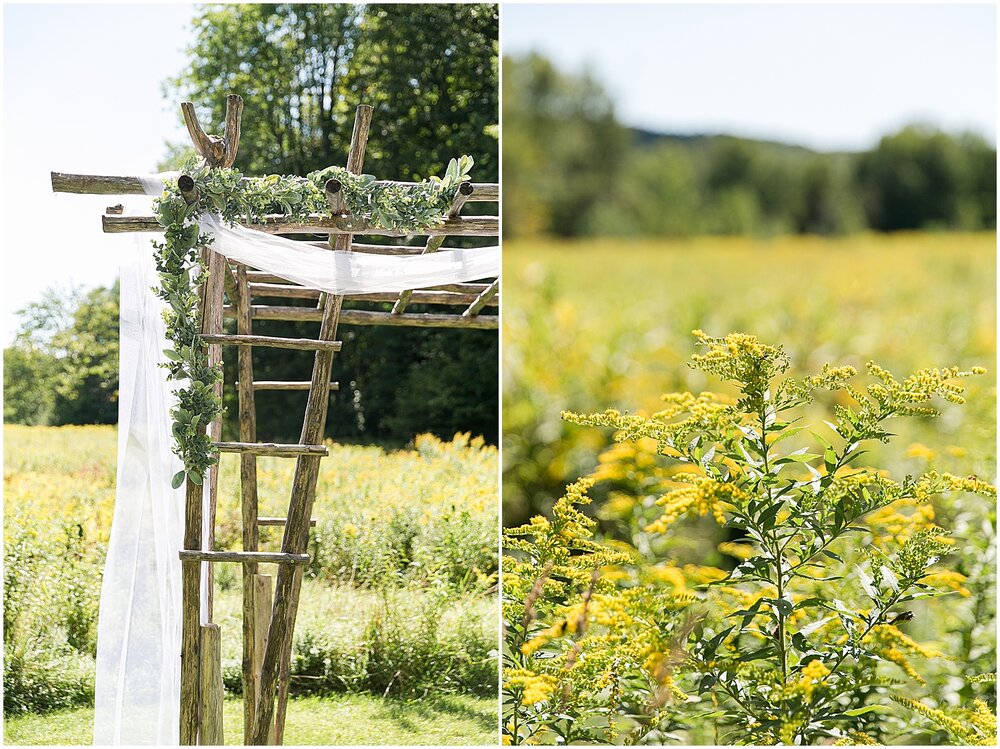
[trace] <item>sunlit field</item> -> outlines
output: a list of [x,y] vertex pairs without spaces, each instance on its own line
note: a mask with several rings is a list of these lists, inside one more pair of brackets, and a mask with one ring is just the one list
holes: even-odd
[[[403,735],[407,721],[419,718],[430,743],[481,743],[495,737],[496,617],[497,450],[465,435],[445,442],[424,434],[409,449],[387,452],[380,448],[330,445],[330,456],[322,462],[310,552],[314,560],[304,584],[292,666],[292,692],[300,697],[352,694],[353,703],[312,700],[291,711],[288,737],[316,743],[363,743],[378,737],[339,729],[324,742],[315,730],[295,733],[296,709],[305,710],[306,720],[333,725],[349,703],[379,713],[387,725],[396,717],[401,723],[384,731],[388,744]],[[46,714],[67,731],[66,739],[89,741],[90,710],[64,711],[92,705],[96,622],[101,572],[114,506],[116,435],[113,427],[5,427],[4,544],[5,716],[42,716],[15,722],[19,742],[46,741]],[[223,672],[229,695],[240,694],[240,581],[238,565],[217,565],[215,618],[223,631]],[[218,548],[239,548],[239,457],[224,454],[220,479]],[[263,457],[259,459],[260,515],[284,517],[295,461]],[[278,549],[280,529],[262,528],[261,549]],[[463,712],[465,719],[433,728],[451,710]],[[236,738],[242,723],[233,719],[227,727],[228,736]],[[390,697],[385,709],[367,703],[385,696]]]
[[[504,734],[515,743],[639,742],[684,744],[785,743],[807,736],[806,743],[950,744],[994,743],[991,682],[995,668],[995,494],[979,480],[995,482],[995,233],[971,235],[926,234],[761,240],[710,238],[685,241],[519,241],[506,244],[503,362],[504,524],[512,527],[536,518],[505,541],[512,555],[504,574],[505,649]],[[965,405],[934,396],[940,415],[890,419],[888,445],[871,438],[846,474],[866,466],[889,482],[936,471],[975,489],[886,503],[860,514],[851,531],[816,559],[795,588],[780,572],[758,584],[743,580],[745,566],[771,564],[807,526],[780,526],[801,507],[787,494],[772,506],[765,530],[728,521],[723,507],[740,509],[696,487],[718,444],[711,436],[667,448],[655,428],[621,427],[646,438],[612,447],[612,428],[565,423],[560,412],[594,413],[610,408],[638,416],[662,410],[664,392],[712,392],[735,405],[733,386],[686,364],[696,350],[693,329],[718,338],[740,331],[786,349],[793,377],[818,373],[825,362],[864,371],[872,359],[902,380],[919,368],[989,369],[966,380]],[[909,554],[920,533],[952,533],[929,559],[934,594],[882,615],[878,595],[863,571]],[[791,439],[768,435],[779,462],[817,459],[813,434],[835,436],[824,422],[853,401],[846,389],[832,388],[801,409],[793,423],[777,422]],[[850,641],[842,600],[853,618],[878,633],[860,639],[875,656],[827,679],[844,661],[836,650]],[[767,458],[760,463],[733,448],[724,459],[741,481]],[[704,449],[701,466],[661,457]],[[794,660],[785,650],[786,627],[795,618],[804,629],[791,638]],[[778,603],[794,611],[786,621],[764,606]],[[610,557],[588,561],[590,538]],[[765,417],[748,416],[746,423],[766,430]],[[565,486],[585,475],[594,488]],[[837,512],[849,512],[847,500],[833,500]],[[836,607],[839,616],[807,609]],[[779,474],[775,464],[758,475]]]
[[529,511],[549,505],[567,481],[590,470],[603,441],[599,433],[565,426],[558,416],[563,409],[583,412],[608,408],[658,410],[661,394],[678,389],[702,390],[717,385],[684,365],[694,348],[693,329],[719,336],[736,330],[753,334],[765,342],[783,344],[798,371],[815,372],[824,362],[851,364],[861,370],[870,358],[900,375],[918,367],[986,366],[991,373],[969,382],[969,408],[951,410],[942,420],[900,425],[906,440],[957,446],[935,458],[944,470],[993,476],[995,396],[995,234],[940,234],[864,235],[842,238],[792,237],[769,240],[716,238],[670,241],[616,239],[579,241],[525,240],[504,243],[503,356],[504,524],[523,522]]

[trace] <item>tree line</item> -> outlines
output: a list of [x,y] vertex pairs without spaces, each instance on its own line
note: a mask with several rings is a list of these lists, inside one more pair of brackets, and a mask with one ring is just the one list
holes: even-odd
[[566,74],[538,54],[504,59],[504,237],[535,234],[651,236],[816,234],[833,235],[862,231],[939,230],[996,230],[996,150],[983,137],[970,133],[950,134],[919,123],[883,137],[872,149],[857,153],[826,153],[789,145],[729,136],[683,136],[658,134],[628,128],[617,120],[611,96],[588,74]]
[[[249,175],[279,173],[300,175],[346,161],[356,105],[364,103],[375,107],[364,170],[387,179],[420,180],[443,172],[450,158],[468,154],[475,158],[474,180],[486,182],[498,180],[498,15],[496,5],[453,5],[250,4],[198,6],[193,22],[187,69],[164,84],[164,94],[179,111],[179,101],[192,100],[209,133],[223,123],[226,93],[240,93],[246,101],[236,168]],[[331,401],[327,436],[346,441],[404,442],[426,430],[448,438],[458,431],[472,431],[495,443],[498,433],[498,337],[495,331],[341,326],[344,349],[335,357],[333,379],[341,384]],[[114,423],[117,417],[118,295],[116,287],[69,294],[52,292],[22,313],[22,331],[4,354],[4,421],[24,423]],[[256,401],[261,439],[296,442],[300,433],[306,394],[298,392],[260,392]],[[254,350],[255,375],[266,380],[301,380],[311,372],[312,356],[306,352]],[[256,334],[315,337],[315,324],[258,321]],[[169,144],[160,169],[176,167],[193,152],[186,144]],[[227,388],[225,439],[235,439],[237,410],[233,388]],[[494,204],[470,204],[463,213],[492,213]],[[235,351],[225,351],[227,381],[235,371]],[[449,238],[449,246],[471,246],[475,239]],[[419,305],[409,305],[412,311],[434,311]],[[375,303],[358,306],[389,309]]]

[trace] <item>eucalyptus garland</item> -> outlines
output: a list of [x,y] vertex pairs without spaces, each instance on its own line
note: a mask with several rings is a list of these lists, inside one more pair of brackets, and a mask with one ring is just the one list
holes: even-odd
[[171,410],[174,450],[185,466],[172,479],[173,488],[179,488],[186,478],[201,486],[206,470],[219,459],[205,427],[222,413],[222,403],[213,388],[222,378],[221,365],[211,366],[200,335],[199,292],[208,275],[201,261],[203,250],[210,247],[214,237],[199,230],[198,218],[205,213],[216,213],[227,223],[260,223],[269,214],[303,220],[312,215],[331,216],[323,187],[330,178],[339,180],[350,215],[366,225],[388,230],[416,233],[444,222],[458,186],[470,179],[473,158],[464,156],[451,160],[443,178],[433,177],[417,184],[379,183],[372,175],[355,175],[340,167],[329,167],[302,177],[278,175],[245,179],[237,169],[212,169],[201,163],[187,163],[182,171],[194,180],[197,199],[189,205],[173,179],[165,181],[164,191],[154,203],[157,220],[164,230],[164,242],[154,242],[156,269],[161,283],[153,292],[168,305],[164,315],[170,348],[164,351],[170,379],[181,383],[174,392],[178,401]]

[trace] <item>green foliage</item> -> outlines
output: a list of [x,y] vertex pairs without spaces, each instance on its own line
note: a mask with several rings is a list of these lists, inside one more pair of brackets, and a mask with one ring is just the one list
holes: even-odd
[[5,350],[4,383],[5,420],[11,423],[48,424],[111,423],[117,419],[119,337],[118,283],[109,288],[99,287],[85,293],[73,289],[66,293],[48,289],[40,300],[20,311],[21,327],[13,344]]
[[[490,4],[306,4],[212,5],[196,8],[187,66],[164,86],[174,104],[191,99],[208,129],[224,120],[225,94],[240,93],[246,104],[236,168],[245,174],[306,174],[346,161],[356,105],[369,103],[375,110],[365,158],[365,170],[384,179],[419,181],[444,172],[453,154],[474,154],[478,182],[498,180],[498,9]],[[326,435],[341,440],[404,444],[417,432],[429,429],[444,439],[467,430],[497,440],[496,371],[497,335],[441,329],[341,326],[345,347],[334,360],[332,378],[341,383],[342,391],[331,398]],[[276,440],[295,441],[301,430],[302,393],[272,392],[258,395],[258,417]],[[479,353],[478,367],[464,379],[450,373],[445,388],[453,400],[441,407],[439,382],[414,370],[427,368],[424,352],[432,349]],[[263,379],[298,380],[311,362],[308,353],[255,350],[255,370]],[[315,332],[312,324],[257,320],[254,331],[267,335],[311,337]],[[236,435],[235,394],[227,393],[227,434]],[[494,213],[489,203],[466,204],[463,215]],[[476,247],[476,238],[454,237],[448,246]],[[389,310],[385,303],[349,302],[358,309]],[[235,351],[225,351],[227,373],[235,368]]]
[[[803,744],[891,738],[901,727],[887,717],[896,685],[924,682],[909,658],[939,659],[944,653],[912,639],[900,629],[929,598],[962,591],[963,576],[941,562],[953,553],[952,541],[923,508],[943,494],[977,494],[996,499],[995,487],[975,477],[962,478],[933,471],[899,480],[859,461],[873,441],[889,442],[888,424],[897,418],[938,415],[932,401],[965,402],[959,379],[985,373],[981,368],[920,370],[901,381],[871,361],[866,365],[871,381],[862,389],[853,366],[827,366],[803,379],[785,375],[790,361],[782,349],[740,333],[716,339],[695,331],[704,352],[692,356],[690,366],[733,384],[739,396],[681,393],[666,395],[664,410],[647,417],[610,410],[600,414],[563,414],[573,423],[614,428],[616,441],[635,446],[636,453],[619,453],[604,464],[598,475],[619,475],[645,488],[639,496],[618,495],[639,512],[640,525],[617,553],[632,551],[632,557],[600,558],[615,552],[591,536],[594,525],[575,509],[595,479],[576,483],[554,508],[552,522],[538,516],[526,527],[507,531],[507,548],[529,559],[504,563],[513,580],[505,584],[508,655],[516,666],[505,674],[509,696],[504,728],[514,741],[595,740],[598,727],[605,741],[628,743],[652,730],[694,729],[706,718],[713,718],[716,743]],[[674,590],[668,595],[647,580],[656,571],[639,564],[655,538],[669,534],[684,517],[711,515],[738,540],[719,547],[739,562],[730,570],[659,568]],[[830,392],[837,398],[825,427],[805,420],[808,405]],[[685,607],[698,614],[696,620],[668,614]],[[580,662],[601,669],[580,680]],[[614,660],[600,653],[609,639],[614,645]],[[593,578],[585,590],[578,580],[588,568]],[[605,628],[594,636],[588,627],[591,619]],[[714,709],[707,715],[699,704],[708,700]],[[547,576],[557,581],[546,594]],[[602,714],[600,724],[586,716]]]
[[164,228],[164,243],[154,242],[156,269],[161,282],[156,295],[169,306],[165,314],[166,338],[172,342],[172,348],[164,351],[170,378],[184,384],[176,389],[177,405],[171,409],[174,451],[184,463],[184,470],[175,474],[172,484],[177,489],[186,477],[200,486],[207,468],[216,463],[218,457],[205,427],[222,413],[223,405],[213,388],[222,378],[222,366],[209,363],[207,350],[201,342],[199,292],[209,273],[202,260],[215,238],[200,231],[198,217],[205,212],[217,213],[224,222],[260,223],[273,213],[302,221],[312,214],[331,215],[321,186],[333,176],[342,181],[350,213],[366,222],[388,221],[387,228],[418,231],[443,221],[459,185],[467,179],[474,160],[466,155],[450,161],[444,178],[434,178],[411,187],[378,185],[372,175],[354,175],[339,167],[329,167],[306,178],[275,175],[244,180],[242,174],[236,169],[212,169],[204,164],[188,163],[183,170],[193,180],[197,198],[189,204],[174,181],[166,181],[164,192],[154,203],[158,223]]
[[788,145],[728,136],[662,135],[624,128],[615,117],[611,98],[588,73],[566,74],[536,54],[504,59],[505,232],[509,237],[534,234],[644,236],[844,234],[869,228],[881,231],[931,229],[976,230],[996,227],[996,151],[983,138],[970,134],[952,135],[925,127],[909,127],[882,139],[876,147],[862,153],[822,153]]

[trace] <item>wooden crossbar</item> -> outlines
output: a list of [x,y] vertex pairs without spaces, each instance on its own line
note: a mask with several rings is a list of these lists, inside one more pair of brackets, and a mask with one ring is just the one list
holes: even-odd
[[213,334],[211,335],[203,335],[202,339],[207,343],[215,343],[240,346],[256,346],[289,349],[338,351],[341,349],[342,343],[338,341],[317,340],[253,335],[233,335]]
[[[264,390],[271,391],[290,391],[307,390],[311,388],[311,383],[306,381],[299,382],[295,381],[253,381],[253,389],[256,391]],[[335,391],[339,390],[339,382],[332,382],[328,384],[329,391]]]
[[[370,225],[355,218],[315,216],[302,221],[278,215],[265,217],[265,224],[244,224],[248,228],[270,234],[292,234],[315,233],[350,235],[355,234],[394,237],[417,235],[428,236],[496,236],[499,231],[499,220],[497,216],[462,216],[448,219],[440,224],[415,231],[393,230]],[[104,233],[162,232],[163,228],[154,216],[132,216],[103,214],[102,226]]]
[[179,554],[181,561],[193,561],[214,563],[219,562],[260,563],[269,563],[287,565],[307,565],[310,561],[309,554],[293,554],[276,552],[244,551],[218,551],[180,550]]
[[258,455],[282,457],[296,457],[302,455],[315,455],[326,456],[330,453],[325,445],[314,445],[263,443],[214,442],[213,446],[220,452],[229,453],[248,453]]
[[[53,191],[63,193],[86,194],[121,195],[134,194],[139,195],[144,194],[144,189],[139,177],[133,176],[91,175],[51,172],[50,176]],[[499,183],[474,183],[470,201],[487,202],[496,202],[499,198]],[[391,184],[416,187],[417,183],[386,180],[377,180],[378,184],[386,185]]]

